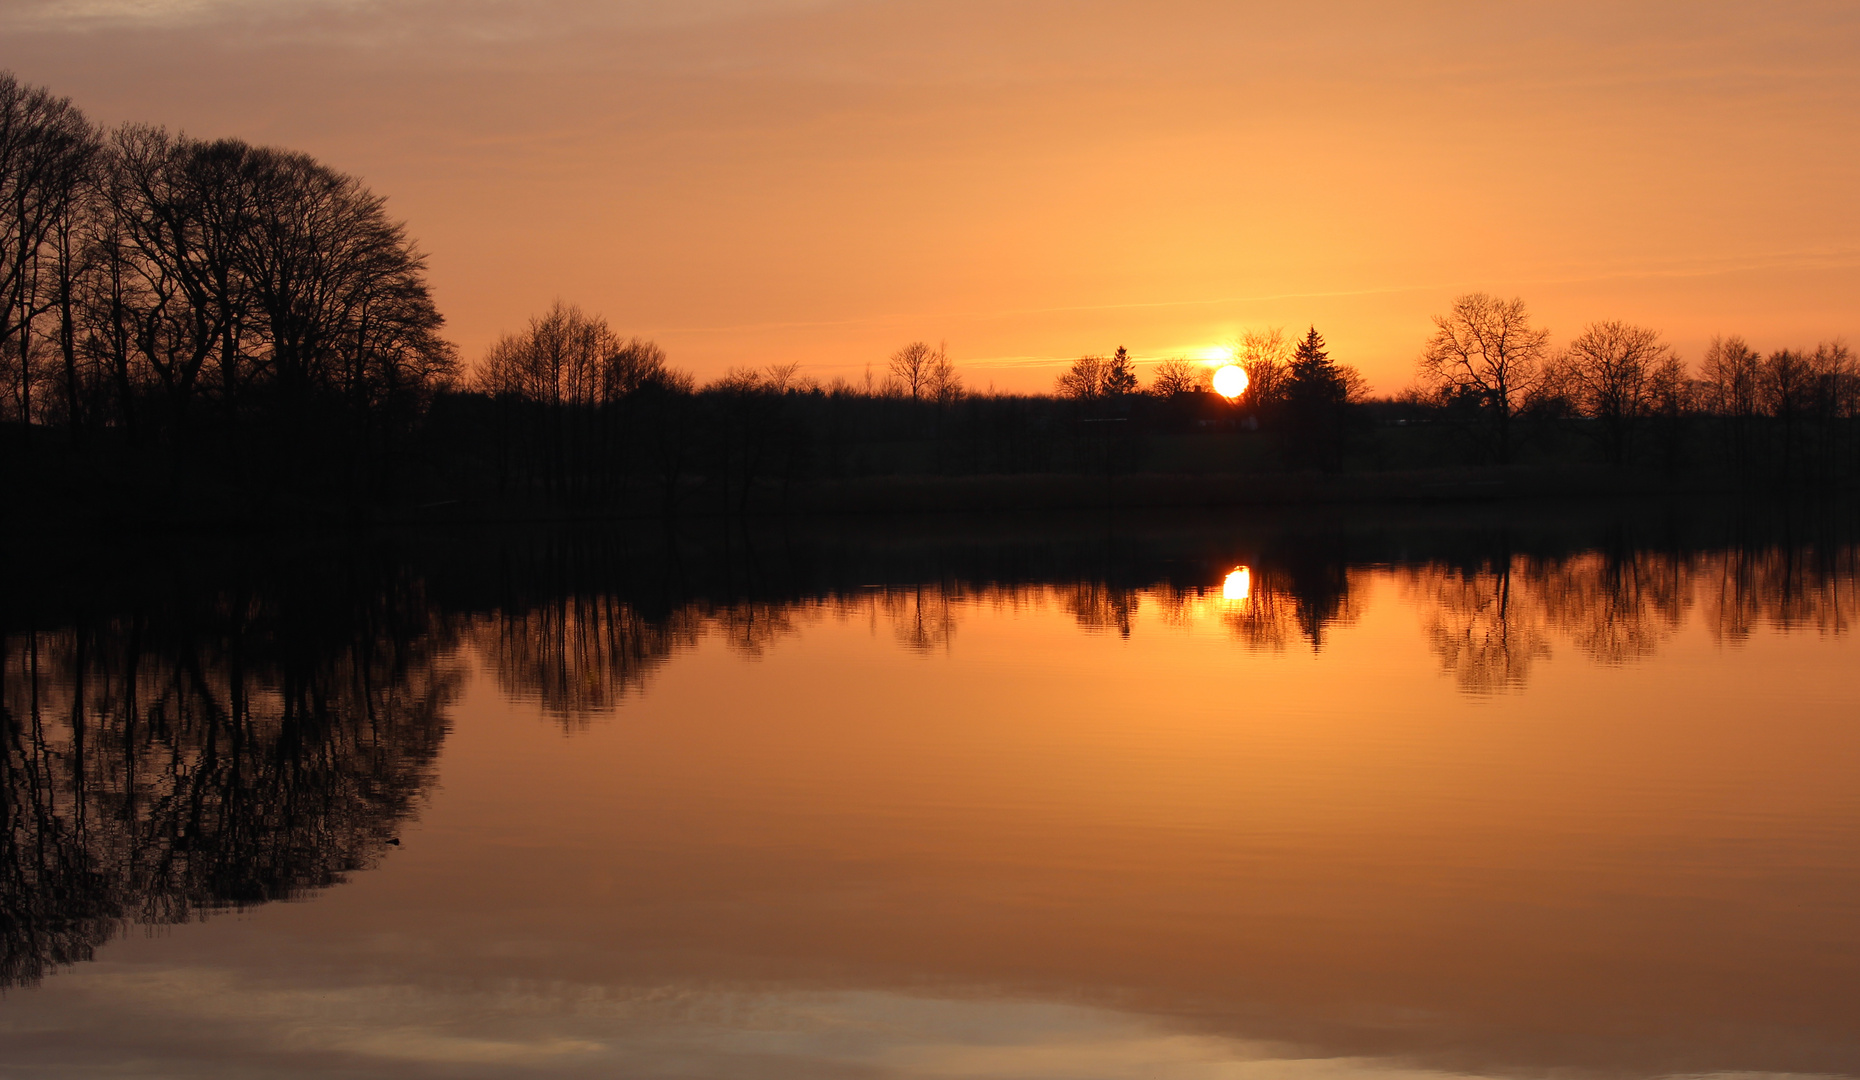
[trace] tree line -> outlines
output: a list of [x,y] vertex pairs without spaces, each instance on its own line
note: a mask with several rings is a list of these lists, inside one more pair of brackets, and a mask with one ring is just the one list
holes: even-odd
[[1650,327],[1594,322],[1559,349],[1521,301],[1469,293],[1436,318],[1408,390],[1376,399],[1357,369],[1336,359],[1320,331],[1253,330],[1231,344],[1231,363],[1247,373],[1245,392],[1224,399],[1210,385],[1214,364],[1171,358],[1152,365],[1148,384],[1126,348],[1069,362],[1048,394],[977,392],[940,343],[909,342],[853,379],[818,380],[793,362],[734,368],[704,385],[672,366],[662,347],[561,302],[496,342],[467,369],[444,337],[420,250],[364,183],[300,153],[131,125],[103,130],[68,101],[0,73],[0,441],[10,487],[97,501],[167,498],[177,506],[285,503],[318,509],[457,502],[672,513],[693,509],[745,512],[782,506],[798,485],[950,476],[1380,470],[1468,465],[1614,466],[1808,486],[1849,483],[1860,474],[1860,368],[1842,341],[1759,354],[1738,337],[1719,337],[1692,368]]
[[115,467],[133,466],[141,483],[182,484],[201,477],[238,485],[291,479],[366,490],[404,449],[427,405],[459,367],[427,285],[423,257],[377,195],[357,180],[302,154],[228,139],[201,140],[142,125],[100,129],[69,101],[0,72],[0,418],[12,456],[101,457]]
[[1589,323],[1562,349],[1552,349],[1550,331],[1533,323],[1524,301],[1476,293],[1459,297],[1446,314],[1438,316],[1404,400],[1462,428],[1474,458],[1505,464],[1559,442],[1575,420],[1600,458],[1614,466],[1724,468],[1788,483],[1851,482],[1860,472],[1860,363],[1841,339],[1821,342],[1813,350],[1785,348],[1761,355],[1738,336],[1714,336],[1695,370],[1654,329],[1613,320]]

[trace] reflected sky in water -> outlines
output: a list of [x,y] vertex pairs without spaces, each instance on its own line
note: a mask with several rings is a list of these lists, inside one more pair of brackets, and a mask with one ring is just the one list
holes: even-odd
[[1014,539],[952,547],[781,544],[679,552],[503,542],[327,562],[286,583],[270,568],[203,571],[164,594],[35,600],[6,611],[6,996],[0,1000],[0,1075],[199,1076],[1350,1077],[1860,1074],[1860,724],[1854,548],[1838,537],[1783,543],[1533,541],[1430,527],[1430,531],[1339,542],[1210,528],[1110,543]]

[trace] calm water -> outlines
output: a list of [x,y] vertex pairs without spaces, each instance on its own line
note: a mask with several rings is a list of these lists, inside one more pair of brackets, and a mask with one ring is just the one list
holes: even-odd
[[111,554],[41,553],[50,569],[5,600],[1,1076],[1279,1077],[1860,1075],[1860,566],[1845,519],[1650,514],[1628,520],[1547,512],[1381,523],[1234,519],[1113,528],[1094,522],[745,535],[406,537],[338,547],[184,541]]

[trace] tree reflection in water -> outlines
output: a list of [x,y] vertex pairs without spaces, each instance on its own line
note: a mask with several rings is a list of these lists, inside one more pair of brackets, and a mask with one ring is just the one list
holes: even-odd
[[1073,615],[1081,627],[1091,631],[1115,630],[1120,637],[1129,638],[1141,595],[1138,590],[1125,587],[1115,587],[1100,581],[1085,581],[1060,589],[1060,600],[1064,610]]
[[1595,663],[1620,664],[1653,656],[1697,608],[1703,625],[1719,643],[1739,644],[1762,626],[1784,631],[1812,629],[1825,634],[1846,633],[1856,601],[1856,548],[1825,550],[1779,547],[1686,553],[1589,551],[1555,559],[1517,555],[1468,569],[1438,563],[1402,572],[1406,592],[1422,613],[1423,631],[1443,667],[1467,693],[1492,694],[1524,688],[1534,662],[1551,656],[1553,642],[1562,639]]
[[[1317,536],[1208,528],[1114,540],[1071,534],[917,540],[787,541],[763,551],[733,540],[724,551],[628,548],[609,538],[461,542],[462,556],[387,559],[388,570],[332,587],[290,567],[260,573],[261,587],[233,587],[218,578],[153,599],[64,609],[47,599],[30,618],[16,596],[0,609],[0,875],[0,986],[32,983],[59,966],[83,960],[127,923],[174,923],[324,888],[377,861],[428,787],[468,647],[506,695],[529,701],[570,730],[621,706],[682,652],[714,639],[753,659],[823,619],[866,621],[910,652],[930,656],[952,649],[966,610],[1060,611],[1087,632],[1132,637],[1154,627],[1219,626],[1247,651],[1322,650],[1363,616],[1371,579],[1396,585],[1445,676],[1470,695],[1522,691],[1537,665],[1565,647],[1595,663],[1627,664],[1654,654],[1693,619],[1718,641],[1735,646],[1763,628],[1845,634],[1854,614],[1860,557],[1845,539],[1639,544],[1606,534],[1568,539],[1434,533]],[[1222,578],[1237,565],[1251,567],[1245,596],[1225,596]]]
[[[925,656],[951,648],[957,624],[956,608],[959,601],[957,588],[939,585],[879,589],[870,591],[871,609],[868,617],[874,619],[881,611],[891,624],[895,638],[907,649]],[[857,616],[857,601],[850,604],[840,604],[837,614]]]
[[659,620],[649,619],[639,609],[616,596],[576,594],[523,610],[478,617],[468,636],[508,697],[538,702],[545,713],[570,726],[618,706],[627,695],[640,689],[653,671],[668,661],[677,649],[695,644],[705,625],[699,611],[684,607]]
[[1860,548],[1839,546],[1779,547],[1728,550],[1703,561],[1693,578],[1706,610],[1706,620],[1718,640],[1735,643],[1747,639],[1756,629],[1766,626],[1787,630],[1811,629],[1824,634],[1846,633],[1856,612],[1856,579],[1860,574]]
[[[928,581],[861,587],[830,579],[785,586],[773,597],[693,595],[650,618],[620,596],[581,594],[480,618],[473,636],[509,694],[542,703],[545,712],[572,727],[618,705],[679,651],[716,635],[744,656],[755,657],[819,619],[860,619],[887,626],[900,646],[927,656],[950,648],[967,607],[1057,609],[1087,632],[1131,637],[1147,619],[1167,628],[1217,620],[1248,651],[1282,652],[1296,644],[1321,654],[1335,631],[1353,626],[1364,615],[1365,575],[1387,576],[1416,613],[1422,636],[1446,675],[1468,694],[1489,695],[1525,689],[1536,665],[1564,647],[1598,664],[1624,664],[1654,655],[1697,611],[1717,640],[1736,644],[1759,626],[1844,633],[1855,602],[1856,554],[1852,546],[1764,546],[1666,550],[1617,543],[1569,550],[1516,551],[1504,540],[1478,547],[1491,555],[1391,558],[1385,552],[1299,537],[1203,553],[1199,582],[1181,582],[1177,553],[1146,559],[1145,552],[1070,581],[1056,570],[1004,581],[942,568]],[[1244,598],[1224,598],[1220,581],[1229,566],[1249,565],[1251,588]]]
[[60,965],[83,961],[127,923],[170,924],[327,888],[378,859],[426,790],[447,725],[446,710],[463,680],[450,663],[448,635],[425,604],[409,594],[375,593],[360,607],[317,611],[254,594],[233,594],[189,611],[166,605],[59,630],[8,633],[0,673],[0,790],[5,819],[0,831],[0,948],[0,987],[34,983]]
[[1468,570],[1441,565],[1423,566],[1404,575],[1403,585],[1421,612],[1422,631],[1430,647],[1463,691],[1488,694],[1524,686],[1534,663],[1550,655],[1549,633],[1540,605],[1533,603],[1521,586],[1515,559],[1504,559],[1497,565]]

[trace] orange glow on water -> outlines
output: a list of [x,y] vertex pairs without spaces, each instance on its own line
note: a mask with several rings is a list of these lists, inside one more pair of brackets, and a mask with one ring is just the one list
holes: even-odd
[[[743,1046],[770,1045],[768,1075],[1121,1076],[1182,1053],[1204,1074],[1313,1077],[1312,1060],[1337,1080],[1534,1075],[1852,1075],[1860,816],[1855,638],[1805,615],[1852,610],[1853,576],[1721,599],[1736,570],[1713,558],[1641,565],[1658,598],[1609,586],[1619,561],[1596,554],[1498,573],[1433,565],[1304,576],[1261,555],[1258,581],[1233,554],[1193,586],[877,587],[826,600],[694,607],[669,620],[637,619],[618,597],[473,620],[445,693],[455,693],[431,791],[379,861],[310,900],[113,940],[99,962],[8,997],[7,1056],[141,1058],[185,1024],[190,1063],[256,1046],[327,1047],[383,1064],[540,1061],[536,1075],[742,1075]],[[575,726],[548,701],[634,680]],[[1279,1046],[1301,1055],[1290,1067],[1240,1067]],[[911,1026],[924,1010],[955,1018],[946,1029]],[[883,1071],[906,1055],[939,1068]]]

